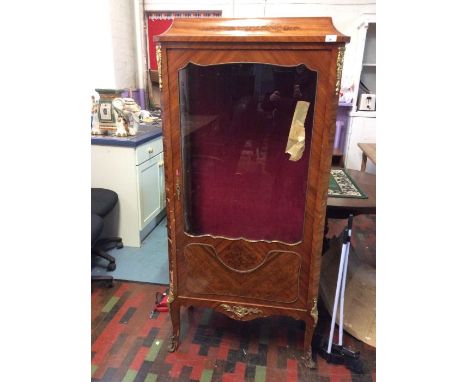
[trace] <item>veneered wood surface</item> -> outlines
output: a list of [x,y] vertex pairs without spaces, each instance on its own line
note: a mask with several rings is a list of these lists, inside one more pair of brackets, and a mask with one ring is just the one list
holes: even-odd
[[[271,25],[291,25],[286,39],[282,39],[275,28],[269,34],[250,29],[226,31],[226,39],[218,29],[215,38],[203,29],[198,29],[194,20],[173,23],[180,26],[160,37],[162,52],[163,101],[163,139],[164,145],[169,244],[169,263],[174,301],[170,306],[176,340],[179,332],[179,305],[192,305],[209,306],[239,320],[275,314],[288,315],[306,322],[304,349],[309,350],[314,325],[313,306],[317,298],[330,166],[332,154],[337,103],[336,84],[338,47],[344,44],[314,43],[305,43],[300,33],[294,36],[292,31],[301,23],[309,25],[308,30],[316,29],[315,37],[330,30],[330,20],[321,19],[274,20]],[[291,244],[275,241],[232,239],[207,235],[193,236],[184,232],[183,188],[182,175],[184,170],[181,158],[181,139],[178,80],[178,70],[186,66],[189,62],[204,65],[246,62],[291,66],[304,64],[310,69],[318,72],[312,143],[308,153],[309,163],[303,237],[301,241]],[[248,313],[239,315],[235,309]],[[260,43],[267,40],[272,43]],[[343,36],[341,41],[348,41]]]
[[[266,49],[262,50],[217,50],[216,53],[203,51],[197,46],[197,50],[172,48],[168,52],[168,57],[174,69],[169,71],[169,93],[178,94],[177,68],[182,68],[189,62],[195,62],[201,65],[207,65],[213,62],[264,62],[283,65],[296,65],[303,62],[311,69],[322,73],[318,80],[317,98],[315,108],[314,127],[311,156],[309,168],[308,181],[307,203],[305,216],[303,240],[295,245],[280,243],[254,242],[246,242],[244,247],[250,247],[251,251],[261,251],[263,256],[273,249],[293,250],[301,254],[302,262],[302,274],[297,276],[301,279],[301,290],[307,291],[311,276],[309,275],[313,220],[321,217],[321,214],[314,216],[312,212],[318,195],[315,191],[319,182],[319,174],[322,145],[322,135],[328,132],[325,114],[328,83],[328,72],[331,60],[332,50],[325,50],[319,49],[307,51],[307,56],[300,50],[283,51]],[[206,236],[193,238],[185,234],[183,227],[183,203],[176,203],[175,210],[177,225],[176,231],[177,241],[181,249],[194,242],[209,244],[215,247],[219,253],[222,253],[225,239]],[[171,126],[177,126],[172,132],[172,142],[181,142],[179,109],[177,101],[173,113],[171,101]],[[178,173],[182,175],[183,169],[180,160],[180,146],[172,150],[173,160],[178,162]],[[296,303],[296,307],[306,309],[308,293],[304,292]],[[180,266],[176,275],[180,276],[185,273],[183,256],[177,256],[177,262]],[[180,282],[179,291],[183,296],[184,286]],[[270,280],[259,280],[259,282],[270,283]]]
[[[226,296],[248,299],[252,299],[275,303],[291,303],[298,299],[299,293],[299,281],[301,258],[299,254],[291,251],[272,251],[268,252],[262,262],[249,268],[242,264],[242,260],[252,252],[250,248],[238,255],[234,262],[227,264],[222,260],[214,247],[208,245],[192,244],[184,248],[184,264],[187,270],[186,277],[186,294],[214,295],[222,298]],[[269,279],[268,283],[263,280]]]
[[175,19],[171,27],[164,34],[157,36],[157,40],[162,42],[173,41],[193,42],[197,41],[236,42],[309,42],[325,42],[326,36],[336,36],[336,42],[349,42],[350,38],[340,33],[334,26],[331,18],[327,17],[319,18],[268,18],[246,19],[212,18],[197,18]]

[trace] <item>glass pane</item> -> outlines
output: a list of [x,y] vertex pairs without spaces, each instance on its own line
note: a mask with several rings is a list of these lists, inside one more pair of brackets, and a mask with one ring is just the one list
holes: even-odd
[[[292,67],[262,64],[239,63],[202,66],[191,64],[179,71],[180,103],[181,120],[185,230],[188,234],[220,236],[228,238],[243,238],[251,240],[275,240],[291,243],[300,242],[303,236],[308,164],[317,80],[317,73],[308,69],[303,65]],[[302,145],[294,139],[301,135],[306,137]],[[292,145],[293,158],[284,151]]]

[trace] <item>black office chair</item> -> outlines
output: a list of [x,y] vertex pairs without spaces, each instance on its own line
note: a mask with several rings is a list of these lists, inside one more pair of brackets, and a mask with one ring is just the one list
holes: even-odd
[[[118,195],[113,191],[101,188],[91,188],[91,213],[103,219],[110,213],[118,201]],[[122,240],[120,237],[111,237],[109,238],[104,238],[98,239],[92,248],[92,252],[93,254],[109,261],[107,268],[108,271],[112,271],[116,269],[115,258],[106,252],[114,247],[119,249],[123,247]]]
[[[91,214],[91,247],[92,251],[104,227],[104,223],[102,218],[95,214]],[[110,288],[113,284],[113,276],[102,275],[104,276],[92,276],[91,279],[93,281],[97,281],[106,282]]]

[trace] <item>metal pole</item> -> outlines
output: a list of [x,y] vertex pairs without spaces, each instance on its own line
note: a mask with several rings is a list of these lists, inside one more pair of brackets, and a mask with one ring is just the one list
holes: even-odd
[[344,260],[346,252],[347,245],[348,229],[346,228],[343,234],[343,244],[340,258],[340,262],[338,274],[337,283],[335,294],[334,305],[331,324],[328,344],[327,351],[330,355],[332,345],[334,328],[336,321],[336,316],[338,305],[338,301],[341,288],[343,270]]

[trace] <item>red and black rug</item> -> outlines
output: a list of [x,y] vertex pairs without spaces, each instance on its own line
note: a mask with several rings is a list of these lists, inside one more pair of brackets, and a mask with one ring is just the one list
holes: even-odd
[[[288,381],[353,382],[375,381],[376,350],[345,333],[344,345],[362,353],[360,357],[364,368],[364,374],[354,374],[341,365],[329,364],[317,356],[317,370],[306,369],[301,362],[304,327],[303,323],[286,317],[273,317],[244,322],[236,321],[209,309],[181,309],[181,340],[179,348],[175,353],[167,352],[168,339],[171,334],[171,325],[169,313],[157,313],[150,319],[150,313],[154,307],[156,292],[164,292],[167,287],[149,284],[116,281],[113,288],[103,288],[93,284],[92,294],[92,381],[140,381],[144,382],[159,381]],[[375,257],[375,217],[357,217],[353,245],[366,255]],[[330,316],[319,304],[319,323],[315,332],[328,336]],[[330,235],[341,230],[341,222],[331,223]]]

